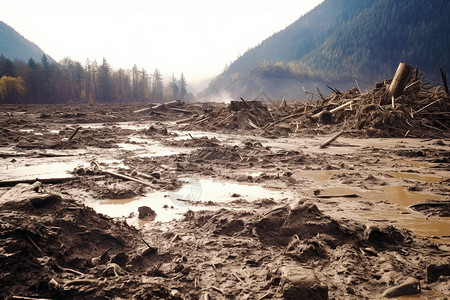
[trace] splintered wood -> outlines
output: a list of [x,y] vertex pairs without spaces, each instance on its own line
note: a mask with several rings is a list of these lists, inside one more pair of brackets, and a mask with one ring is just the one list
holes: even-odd
[[264,135],[275,136],[294,134],[332,134],[343,130],[351,135],[374,137],[443,137],[449,136],[450,118],[450,104],[448,95],[442,86],[433,86],[422,82],[418,75],[418,70],[401,63],[393,80],[386,80],[375,84],[371,91],[363,93],[356,87],[344,92],[333,89],[332,95],[326,97],[322,96],[316,102],[294,102],[286,103],[285,98],[279,102],[239,101],[232,101],[228,106],[210,110],[186,121],[186,129],[228,130],[232,129],[255,130]]

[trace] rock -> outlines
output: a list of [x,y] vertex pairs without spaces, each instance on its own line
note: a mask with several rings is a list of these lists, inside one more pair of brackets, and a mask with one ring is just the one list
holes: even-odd
[[156,213],[154,210],[147,206],[142,206],[138,208],[138,213],[139,213],[138,217],[139,219],[150,220],[154,220],[156,217]]
[[432,283],[438,281],[439,277],[442,276],[450,276],[450,264],[445,264],[441,265],[431,265],[427,266],[427,283]]
[[284,299],[315,299],[319,300],[324,299],[328,299],[328,287],[320,282],[315,273],[312,269],[308,269],[300,267],[283,267],[279,269],[281,275],[281,279],[280,283],[282,287]]
[[5,192],[0,198],[0,205],[6,205],[11,208],[15,207],[19,208],[23,205],[29,202],[35,207],[42,208],[55,203],[61,201],[61,197],[58,195],[43,193],[40,192],[41,182],[36,181],[35,183],[31,184],[24,183],[20,183],[15,186],[11,189]]
[[389,246],[397,246],[402,244],[405,238],[401,232],[396,228],[392,226],[380,227],[374,224],[367,224],[365,228],[363,235],[364,239],[368,242],[372,244],[376,248],[383,248]]
[[413,277],[409,277],[405,282],[397,286],[392,287],[385,291],[382,296],[387,298],[403,296],[404,295],[411,295],[418,294],[421,292],[420,281]]
[[151,176],[157,179],[160,179],[161,178],[161,174],[158,172],[155,172],[151,173]]
[[149,247],[145,249],[142,253],[142,256],[148,256],[156,254],[158,252],[158,248],[149,246]]
[[171,297],[176,298],[181,298],[181,294],[178,290],[174,289],[172,291],[171,289],[170,295]]

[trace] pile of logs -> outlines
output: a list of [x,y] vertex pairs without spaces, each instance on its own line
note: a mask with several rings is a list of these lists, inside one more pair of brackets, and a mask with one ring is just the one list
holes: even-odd
[[333,89],[333,93],[325,98],[319,90],[320,99],[314,102],[297,102],[288,104],[283,100],[279,103],[274,102],[264,103],[257,101],[233,101],[226,107],[208,111],[192,118],[188,122],[187,129],[207,129],[211,130],[232,129],[258,130],[262,133],[277,134],[281,132],[294,133],[309,132],[313,130],[326,133],[339,131],[352,132],[359,136],[382,137],[441,137],[449,135],[450,119],[450,104],[448,90],[445,77],[441,70],[444,86],[435,86],[424,84],[420,78],[418,70],[405,64],[401,63],[393,79],[377,83],[370,91],[363,93],[356,87],[344,92]]
[[[441,137],[448,134],[450,125],[450,106],[449,97],[444,76],[444,86],[433,86],[424,84],[419,77],[416,69],[401,63],[393,79],[376,84],[370,92],[357,94],[353,89],[346,93],[334,93],[323,101],[332,116],[333,124],[341,124],[342,129],[353,131],[364,131],[369,136],[402,137]],[[334,108],[329,109],[331,104]]]
[[241,98],[241,101],[231,101],[229,105],[218,109],[210,110],[198,116],[194,119],[192,119],[188,127],[195,128],[201,127],[203,129],[215,130],[222,129],[255,129],[259,130],[275,119],[270,110],[262,102],[256,101],[247,101]]

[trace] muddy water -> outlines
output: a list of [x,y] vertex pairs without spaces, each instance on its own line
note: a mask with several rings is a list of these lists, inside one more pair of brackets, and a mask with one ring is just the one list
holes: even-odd
[[11,162],[11,161],[0,166],[0,180],[28,180],[54,178],[66,178],[73,176],[69,174],[81,163],[78,161],[68,160],[55,162],[54,159],[47,158],[38,160],[34,159],[23,159],[19,162]]
[[404,172],[388,172],[389,175],[395,178],[405,179],[414,180],[430,183],[438,183],[442,182],[446,179],[440,176],[426,175],[416,173]]
[[158,141],[152,139],[148,139],[135,136],[129,136],[129,143],[121,143],[117,144],[121,150],[134,151],[134,156],[139,157],[154,157],[176,155],[182,153],[186,153],[193,152],[194,148],[187,149],[183,148],[184,149],[178,148],[165,146]]
[[187,210],[221,209],[221,203],[228,203],[235,200],[242,199],[246,201],[254,201],[260,199],[271,198],[277,201],[293,195],[286,192],[266,189],[256,185],[247,185],[208,180],[204,179],[200,180],[188,179],[184,179],[185,183],[182,188],[174,192],[153,192],[149,193],[143,197],[137,197],[129,199],[111,200],[103,200],[86,203],[98,212],[114,217],[128,217],[129,224],[138,225],[142,225],[146,222],[139,222],[137,218],[138,207],[143,206],[147,206],[153,209],[157,215],[155,221],[165,222],[174,219],[180,219]]
[[[434,237],[433,241],[440,243],[450,243],[450,218],[427,217],[408,208],[412,204],[427,200],[445,200],[444,196],[414,191],[409,191],[406,187],[398,185],[392,185],[376,186],[371,190],[363,189],[356,187],[345,186],[329,180],[335,175],[344,173],[342,171],[334,170],[308,170],[302,172],[293,177],[311,180],[315,183],[316,187],[321,189],[321,196],[332,196],[328,202],[336,203],[346,214],[350,211],[357,218],[361,218],[367,221],[386,221],[412,231],[419,236],[428,237]],[[393,178],[406,178],[428,183],[438,183],[443,181],[443,177],[423,175],[414,173],[398,172],[388,172]],[[399,205],[397,209],[379,212],[379,210],[368,208],[361,208],[355,211],[353,201],[367,201],[374,203],[381,201]],[[307,190],[307,194],[311,197],[314,197],[314,187]],[[358,198],[337,197],[337,196],[357,194]],[[328,201],[320,199],[323,203]]]

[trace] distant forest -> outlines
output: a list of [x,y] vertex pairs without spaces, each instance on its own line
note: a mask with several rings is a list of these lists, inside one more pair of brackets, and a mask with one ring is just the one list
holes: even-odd
[[100,65],[95,61],[87,60],[84,66],[80,63],[66,58],[57,63],[51,63],[44,54],[38,63],[32,57],[26,62],[19,60],[12,60],[0,54],[0,104],[17,104],[21,103],[54,104],[72,102],[83,103],[133,102],[137,101],[160,102],[166,100],[180,99],[189,101],[194,96],[187,92],[187,81],[182,73],[178,80],[173,74],[169,83],[165,85],[162,75],[158,69],[154,70],[153,74],[149,74],[145,69],[139,69],[135,64],[131,70],[120,69],[113,71],[105,58]]

